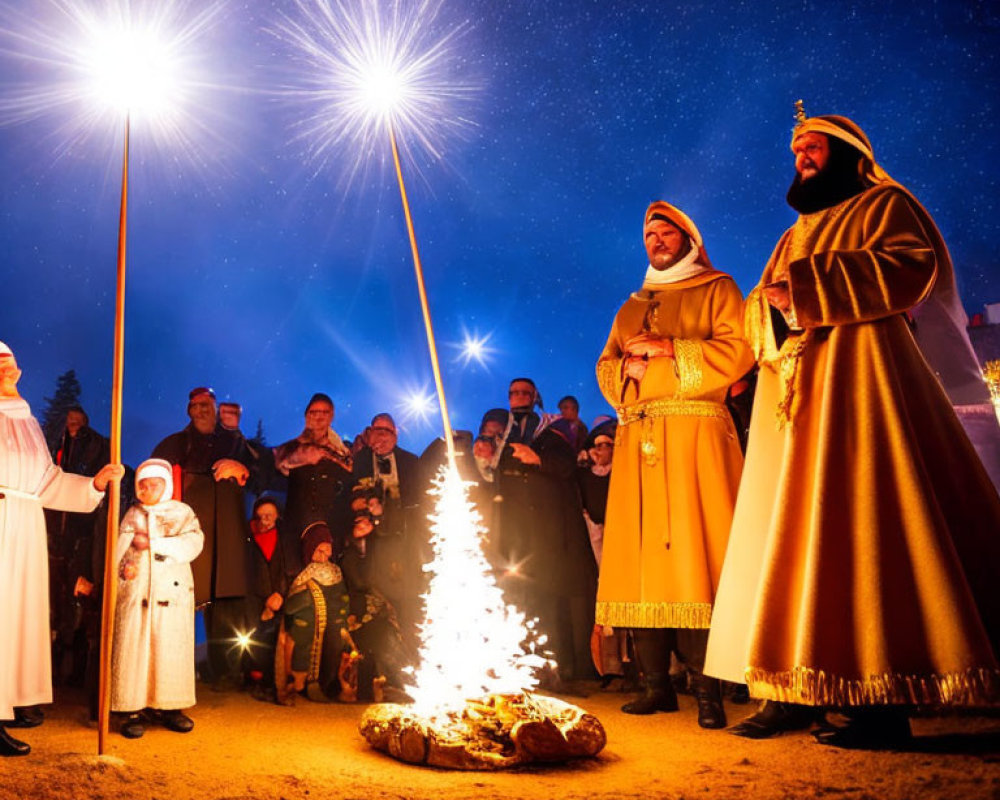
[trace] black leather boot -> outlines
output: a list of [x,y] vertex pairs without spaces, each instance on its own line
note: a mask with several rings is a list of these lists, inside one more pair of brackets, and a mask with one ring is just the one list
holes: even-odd
[[708,729],[719,729],[726,727],[726,718],[722,700],[721,683],[718,679],[711,678],[700,674],[693,682],[695,696],[698,708],[698,723],[700,727]]
[[161,710],[156,712],[156,717],[159,722],[169,730],[180,733],[186,733],[191,731],[194,726],[194,721],[180,710]]
[[813,735],[818,743],[846,749],[887,750],[905,749],[911,745],[912,741],[908,707],[885,706],[881,707],[860,707],[841,710],[849,718],[844,726],[832,726],[825,729],[814,731]]
[[823,709],[767,700],[757,712],[729,729],[731,734],[752,739],[762,739],[774,737],[790,731],[805,730],[823,718]]
[[635,653],[643,678],[643,692],[632,701],[622,706],[622,711],[631,714],[650,714],[660,711],[670,712],[678,710],[677,696],[669,674],[672,630],[667,629],[631,629]]
[[646,673],[645,678],[645,687],[643,693],[633,700],[623,705],[621,709],[624,713],[645,715],[654,713],[658,711],[670,712],[678,710],[678,700],[668,673]]
[[30,728],[40,726],[44,721],[44,714],[40,707],[36,706],[14,707],[15,717],[14,721],[3,721],[3,725],[10,728]]
[[14,738],[8,734],[4,726],[0,724],[0,756],[7,757],[28,755],[31,750],[30,745]]
[[119,729],[120,734],[124,737],[130,739],[136,739],[140,738],[144,735],[145,731],[144,719],[141,713],[132,713],[125,716],[122,720]]

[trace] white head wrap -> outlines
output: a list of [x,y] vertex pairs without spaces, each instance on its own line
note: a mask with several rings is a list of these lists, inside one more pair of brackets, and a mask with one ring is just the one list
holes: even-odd
[[137,469],[135,475],[135,482],[137,487],[140,480],[150,478],[162,478],[165,482],[165,488],[163,494],[161,495],[160,502],[171,499],[173,495],[173,470],[172,466],[168,461],[161,459],[154,458],[144,461]]
[[0,341],[0,356],[8,355],[13,357],[13,353],[10,349],[4,342]]

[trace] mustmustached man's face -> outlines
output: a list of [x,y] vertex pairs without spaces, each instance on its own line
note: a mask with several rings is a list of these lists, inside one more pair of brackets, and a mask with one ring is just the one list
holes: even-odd
[[792,149],[795,159],[795,169],[801,177],[801,181],[806,181],[814,177],[825,167],[830,155],[829,141],[825,135],[813,132],[809,132],[796,137],[793,142]]
[[653,220],[645,227],[645,245],[650,265],[659,270],[663,270],[672,265],[685,245],[685,235],[675,226],[663,220]]

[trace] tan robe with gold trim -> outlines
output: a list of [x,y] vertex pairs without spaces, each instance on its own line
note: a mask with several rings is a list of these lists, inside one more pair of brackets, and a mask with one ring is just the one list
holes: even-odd
[[[758,285],[747,298],[746,333],[761,366],[744,474],[708,645],[705,673],[748,684],[754,697],[817,705],[856,705],[886,703],[979,703],[996,696],[1000,681],[996,657],[1000,619],[1000,501],[938,382],[917,347],[903,313],[928,296],[935,281],[953,282],[950,262],[931,219],[914,199],[895,185],[879,185],[824,211],[804,216],[782,237]],[[761,287],[787,275],[795,317],[805,332],[776,346],[775,325]]]
[[[752,357],[742,339],[742,295],[729,275],[713,270],[693,278],[630,297],[619,311],[596,370],[604,397],[620,412],[611,476],[596,611],[597,622],[614,626],[707,628],[725,551],[743,458],[731,419],[723,403],[727,389],[752,366]],[[622,359],[625,342],[644,330],[673,340],[676,358],[652,358],[637,391],[631,384],[622,402]]]

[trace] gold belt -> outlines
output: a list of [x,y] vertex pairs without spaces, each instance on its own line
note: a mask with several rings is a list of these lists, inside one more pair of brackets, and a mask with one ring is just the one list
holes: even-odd
[[704,400],[667,399],[651,401],[627,407],[621,407],[616,410],[620,426],[647,419],[672,416],[684,416],[713,417],[726,420],[730,418],[728,410],[722,403]]

